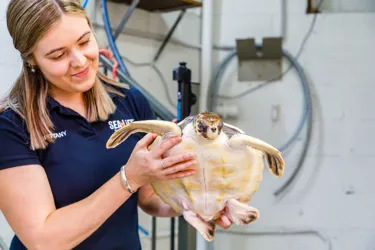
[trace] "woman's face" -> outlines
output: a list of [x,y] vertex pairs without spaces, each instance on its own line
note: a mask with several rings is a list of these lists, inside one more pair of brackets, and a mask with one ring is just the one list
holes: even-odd
[[98,56],[99,50],[98,45],[87,21],[84,17],[72,15],[64,15],[48,32],[37,44],[33,53],[35,61],[36,67],[40,69],[45,77],[52,85],[52,95],[70,95],[84,92],[90,89],[94,84],[96,75],[98,68]]

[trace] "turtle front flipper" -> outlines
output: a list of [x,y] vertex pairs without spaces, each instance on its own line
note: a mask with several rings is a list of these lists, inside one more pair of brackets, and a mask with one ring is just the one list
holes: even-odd
[[245,146],[249,146],[262,152],[266,159],[270,170],[272,174],[278,177],[282,176],[284,171],[284,166],[285,164],[282,156],[279,150],[263,141],[245,134],[236,134],[231,137],[228,142],[230,147],[237,149],[241,149]]
[[170,137],[177,136],[181,136],[181,130],[179,126],[173,122],[156,120],[146,120],[142,121],[136,121],[128,124],[113,133],[106,143],[106,148],[112,148],[116,147],[124,141],[131,135],[138,132],[147,133],[154,133],[160,136],[165,136]]

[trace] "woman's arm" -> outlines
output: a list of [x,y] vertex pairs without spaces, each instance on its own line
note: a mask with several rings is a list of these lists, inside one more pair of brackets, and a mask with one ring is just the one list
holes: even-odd
[[94,193],[85,199],[73,204],[60,209],[56,210],[47,177],[42,167],[35,165],[29,165],[27,166],[11,168],[0,171],[0,207],[9,224],[26,247],[31,250],[48,249],[72,249],[89,236],[124,202],[131,196],[123,186],[119,174],[117,174]]
[[[174,217],[182,215],[177,213],[171,207],[163,202],[160,197],[156,195],[150,185],[145,185],[139,188],[138,199],[138,204],[141,209],[148,214],[155,217]],[[225,229],[228,229],[232,225],[232,221],[223,213],[222,216],[215,221],[216,224]]]
[[141,209],[148,214],[152,216],[159,217],[174,217],[182,215],[177,213],[171,207],[163,202],[160,197],[155,194],[150,184],[148,184],[139,188],[138,195],[138,204]]
[[[130,194],[124,186],[118,173],[90,196],[78,202],[56,210],[53,197],[45,171],[40,165],[28,165],[4,169],[0,171],[0,208],[11,227],[26,247],[32,250],[47,250],[71,249],[87,238],[129,198]],[[137,190],[141,186],[148,184],[153,180],[164,180],[191,175],[195,171],[187,171],[183,173],[179,172],[196,164],[191,154],[184,154],[168,157],[167,160],[171,165],[163,169],[160,164],[162,154],[181,141],[181,138],[172,138],[165,141],[159,146],[150,151],[148,149],[149,144],[157,137],[152,134],[148,134],[137,143],[126,165],[126,175],[133,190]]]

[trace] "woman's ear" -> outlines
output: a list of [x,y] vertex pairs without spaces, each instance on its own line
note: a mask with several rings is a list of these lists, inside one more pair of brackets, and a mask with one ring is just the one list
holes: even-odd
[[27,64],[30,66],[34,66],[35,67],[36,66],[36,62],[34,57],[33,56],[28,59],[27,60]]
[[31,58],[26,60],[27,65],[33,73],[37,70],[36,69],[37,66],[35,62],[36,62],[34,58]]
[[36,72],[35,71],[37,67],[37,64],[35,59],[33,56],[31,57],[27,60],[27,64],[29,68],[30,68],[32,72]]

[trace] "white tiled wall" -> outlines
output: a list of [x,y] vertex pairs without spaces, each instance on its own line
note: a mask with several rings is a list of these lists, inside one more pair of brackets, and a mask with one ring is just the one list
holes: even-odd
[[[282,185],[294,170],[305,137],[303,133],[294,149],[285,158],[287,164],[284,178],[276,179],[265,170],[263,181],[251,204],[259,209],[261,214],[259,221],[248,227],[233,227],[230,231],[251,232],[261,231],[274,232],[304,231],[296,235],[272,236],[237,235],[218,233],[213,245],[216,250],[237,249],[302,249],[367,250],[374,249],[375,241],[372,184],[371,176],[375,175],[374,134],[372,130],[375,124],[373,92],[375,78],[372,68],[375,51],[374,13],[337,13],[319,15],[316,24],[299,60],[311,83],[314,96],[314,123],[312,143],[301,172],[288,194],[281,200],[276,200],[271,193]],[[292,69],[282,82],[274,83],[244,98],[225,102],[240,107],[241,117],[229,121],[253,135],[279,146],[291,136],[302,113],[302,94],[297,74]],[[280,1],[274,0],[257,1],[253,0],[215,0],[214,17],[214,44],[224,46],[234,46],[236,38],[279,36],[281,31]],[[314,16],[305,15],[306,0],[289,0],[287,4],[287,30],[284,47],[295,56]],[[158,64],[166,79],[172,95],[175,99],[176,85],[172,80],[172,70],[180,60],[186,60],[193,73],[193,81],[199,81],[199,51],[174,44],[168,44]],[[165,34],[176,15],[161,16],[138,11],[131,17],[127,31],[133,34]],[[154,39],[147,39],[134,36],[124,35],[119,38],[118,45],[123,55],[137,62],[143,62],[151,60],[160,43]],[[17,55],[11,49],[11,41],[7,38],[3,18],[0,18],[1,55],[7,54],[8,60],[0,59],[0,71],[5,77],[0,87],[2,93],[18,73]],[[132,75],[159,99],[166,98],[161,82],[153,70],[147,67],[137,68],[127,64]],[[190,12],[184,19],[175,34],[186,43],[199,45],[199,12]],[[238,83],[236,79],[236,59],[225,74],[220,94],[235,94],[252,87],[253,83],[244,82]],[[109,7],[114,27],[119,23],[126,8],[120,4]],[[280,120],[271,123],[271,108],[275,105],[280,107]],[[169,229],[169,219],[158,219],[158,228],[167,233]],[[140,224],[151,231],[151,218],[142,214],[140,218]],[[102,47],[107,45],[104,31],[98,27],[97,34]],[[158,249],[167,249],[169,238],[159,239]],[[4,228],[4,223],[0,221],[0,233],[10,235],[9,230]],[[214,53],[215,63],[228,52]],[[145,249],[150,246],[150,238],[143,238]],[[0,2],[0,13],[4,12],[5,4]],[[97,22],[101,23],[100,10],[97,11]],[[161,101],[172,110],[167,101]]]

